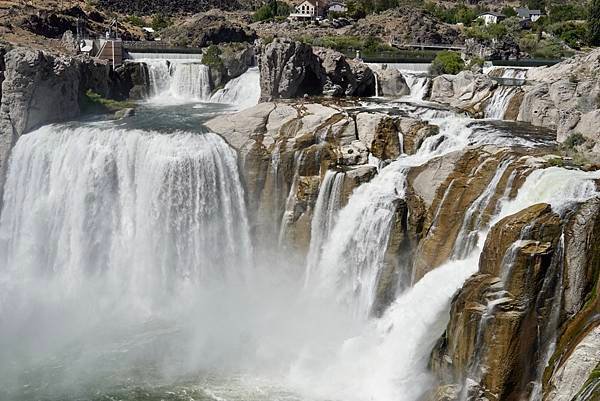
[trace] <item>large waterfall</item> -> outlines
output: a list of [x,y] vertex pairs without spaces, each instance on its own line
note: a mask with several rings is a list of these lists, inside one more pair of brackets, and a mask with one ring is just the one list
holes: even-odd
[[[339,132],[357,136],[357,124],[343,125],[345,114],[332,111],[334,106],[319,106],[325,117],[310,114],[312,106],[269,108],[271,119],[252,132],[251,154],[232,147],[219,135],[209,132],[142,130],[123,122],[89,121],[44,126],[19,138],[11,153],[0,217],[0,398],[17,400],[200,399],[208,401],[247,400],[419,401],[436,382],[429,369],[431,351],[447,326],[451,298],[476,270],[489,229],[499,220],[539,202],[548,202],[555,211],[598,195],[599,173],[554,167],[534,150],[540,139],[511,135],[487,121],[477,121],[447,110],[402,102],[392,104],[393,115],[422,120],[436,125],[412,155],[402,154],[394,160],[378,160],[377,166],[336,164],[342,157],[328,140]],[[431,195],[430,208],[441,197],[437,210],[427,216],[434,232],[444,201],[460,203],[462,195],[451,194],[454,184],[465,192],[479,172],[490,168],[488,179],[466,205],[447,259],[416,280],[408,257],[400,262],[405,270],[391,277],[384,275],[394,226],[411,217],[408,204],[413,185],[411,174],[431,163],[439,163],[424,185],[433,188],[438,174],[448,173],[449,187]],[[197,61],[156,59],[147,60],[153,93],[151,112],[172,101],[213,103],[193,106],[230,113],[223,103],[243,108],[258,102],[258,69],[252,68],[211,95],[209,70]],[[252,213],[252,182],[267,189],[264,214],[282,219],[275,206],[285,202],[284,220],[306,226],[307,251],[300,264],[281,242],[260,237],[260,212]],[[477,148],[483,158],[471,157],[464,182],[452,176],[461,156]],[[411,100],[421,100],[427,90],[428,78],[413,75]],[[378,309],[378,289],[385,281],[393,289],[389,303]],[[360,168],[376,174],[346,192]],[[265,176],[246,174],[253,163],[266,167]],[[353,136],[345,151],[363,151]],[[265,134],[276,121],[281,127],[275,138]],[[526,166],[520,174],[512,170],[518,162]],[[297,127],[299,135],[280,140]],[[253,108],[251,119],[264,121]]]

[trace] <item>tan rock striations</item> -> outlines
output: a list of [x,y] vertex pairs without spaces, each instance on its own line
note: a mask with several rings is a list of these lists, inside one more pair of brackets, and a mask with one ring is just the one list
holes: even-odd
[[[480,259],[478,272],[468,280],[453,299],[447,330],[432,352],[431,365],[439,380],[439,388],[430,394],[430,400],[484,400],[495,401],[528,399],[532,391],[541,387],[546,400],[553,400],[560,392],[572,394],[574,381],[580,385],[584,382],[574,380],[570,371],[585,371],[587,378],[597,363],[574,362],[569,356],[580,359],[576,351],[578,345],[598,324],[592,316],[598,305],[594,289],[598,284],[599,259],[597,247],[600,221],[600,200],[594,199],[577,206],[560,216],[545,204],[535,205],[505,218],[493,226],[487,237]],[[550,350],[556,338],[557,346],[544,373]],[[579,301],[587,298],[586,306]],[[579,284],[569,284],[570,280]]]
[[[393,160],[401,154],[403,148],[414,153],[425,138],[438,132],[438,128],[413,118],[396,116],[374,111],[349,111],[335,104],[293,103],[274,103],[263,103],[238,113],[234,116],[219,116],[205,123],[209,129],[221,135],[239,153],[242,173],[247,195],[250,216],[256,216],[252,224],[255,231],[261,239],[277,241],[302,255],[309,249],[312,214],[319,192],[321,182],[328,168],[344,172],[345,176],[341,191],[341,204],[345,204],[355,188],[371,179],[376,173],[376,167],[367,165],[369,154],[383,160]],[[403,217],[401,212],[397,220],[400,228]]]

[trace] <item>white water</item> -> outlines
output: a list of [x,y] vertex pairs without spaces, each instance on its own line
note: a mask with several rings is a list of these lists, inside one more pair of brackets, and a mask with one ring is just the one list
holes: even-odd
[[322,254],[324,241],[328,236],[336,221],[337,214],[340,207],[342,187],[345,175],[344,173],[328,170],[323,178],[316,203],[311,224],[311,235],[309,249],[307,256],[305,279],[306,286],[310,281],[311,271],[316,267]]
[[406,82],[410,89],[410,93],[409,98],[415,100],[424,100],[427,95],[431,81],[429,77],[421,75],[411,74],[406,73],[402,75],[404,75]]
[[221,138],[213,134],[202,135],[180,132],[169,136],[152,132],[58,126],[47,126],[20,138],[14,149],[5,187],[4,207],[0,222],[0,255],[4,273],[15,274],[28,281],[39,275],[51,274],[63,282],[65,291],[76,285],[88,274],[104,273],[114,277],[122,288],[145,293],[169,283],[179,287],[187,282],[199,282],[246,276],[251,260],[251,249],[243,192],[238,176],[236,155]]
[[153,103],[158,104],[174,104],[188,102],[209,101],[211,93],[209,67],[204,65],[197,61],[183,60],[171,60],[150,59],[139,61],[147,64],[149,73],[151,89],[150,90],[151,96],[149,100]]
[[221,89],[214,93],[210,99],[210,102],[217,103],[221,103],[233,105],[239,108],[247,108],[258,104],[260,96],[260,73],[257,67],[252,67],[242,75],[228,82],[223,89]]
[[499,86],[493,93],[492,98],[488,102],[485,108],[484,113],[485,118],[501,120],[503,119],[507,109],[510,101],[517,92],[518,88],[513,86]]
[[[42,369],[50,372],[63,365],[74,371],[73,382],[104,373],[89,361],[105,357],[112,376],[128,378],[131,373],[115,370],[126,358],[134,369],[144,368],[149,358],[159,364],[168,378],[200,368],[248,367],[253,374],[267,373],[305,397],[353,401],[416,401],[433,382],[426,369],[431,347],[445,328],[450,298],[477,266],[479,247],[467,259],[452,261],[428,274],[394,302],[381,319],[367,319],[396,203],[403,196],[407,169],[467,145],[516,143],[520,139],[502,137],[492,130],[469,126],[473,121],[434,111],[441,134],[427,139],[416,156],[404,157],[382,169],[379,176],[358,188],[331,228],[333,188],[329,197],[323,192],[322,207],[327,202],[328,237],[321,260],[307,283],[319,300],[303,299],[293,282],[281,287],[270,282],[282,269],[277,264],[249,270],[251,249],[235,153],[216,136],[181,133],[167,135],[151,132],[49,126],[20,138],[11,160],[0,226],[0,273],[0,316],[10,324],[0,325],[0,376],[4,368],[1,357],[16,343],[30,345],[32,361],[49,349],[66,349],[76,354],[75,361],[52,357]],[[557,209],[567,202],[597,195],[592,179],[599,175],[552,168],[531,175],[515,199],[503,205],[498,218],[540,201],[550,200]],[[124,334],[108,347],[95,348],[95,342],[114,337],[115,332]],[[350,308],[337,309],[336,299]],[[184,362],[170,359],[182,355]]]

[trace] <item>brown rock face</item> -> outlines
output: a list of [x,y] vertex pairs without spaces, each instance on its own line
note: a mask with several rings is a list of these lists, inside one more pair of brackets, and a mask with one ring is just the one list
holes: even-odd
[[[496,209],[498,203],[505,194],[509,195],[513,189],[517,189],[518,180],[514,179],[523,173],[522,161],[516,161],[517,155],[506,149],[489,151],[482,149],[472,149],[462,153],[455,162],[448,166],[439,166],[445,161],[435,159],[428,163],[434,171],[451,168],[445,177],[433,190],[435,195],[425,193],[424,200],[430,200],[424,225],[424,236],[419,245],[413,268],[413,282],[417,282],[427,273],[447,260],[452,256],[465,257],[475,244],[478,230],[486,225]],[[412,171],[408,179],[420,188],[427,185],[427,178],[422,185],[418,176],[429,177],[427,165]],[[461,239],[458,243],[458,236],[466,237]],[[432,188],[426,188],[427,192],[431,192]]]
[[[441,383],[437,391],[432,392],[431,400],[457,399],[506,401],[528,399],[533,389],[532,382],[540,382],[546,394],[550,390],[548,383],[554,383],[553,394],[557,394],[556,385],[561,381],[552,378],[576,346],[595,325],[590,317],[591,309],[599,307],[595,294],[584,306],[580,299],[594,293],[593,288],[598,286],[598,277],[589,277],[590,268],[600,269],[596,248],[590,241],[598,236],[600,201],[595,199],[578,206],[561,217],[545,204],[534,205],[500,221],[489,232],[479,261],[479,272],[469,279],[453,300],[448,327],[432,353],[431,365]],[[559,341],[544,375],[549,348],[555,338]],[[447,388],[458,388],[448,399]],[[567,388],[561,391],[573,391]]]

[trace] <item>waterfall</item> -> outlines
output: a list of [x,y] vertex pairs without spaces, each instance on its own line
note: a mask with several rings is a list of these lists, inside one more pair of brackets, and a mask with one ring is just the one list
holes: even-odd
[[504,118],[504,115],[508,107],[510,101],[517,91],[517,87],[511,86],[499,86],[493,93],[492,97],[488,102],[485,108],[484,114],[486,118],[492,119],[496,119],[500,120]]
[[210,74],[209,67],[197,60],[183,59],[167,59],[151,58],[149,59],[140,59],[135,61],[144,62],[148,67],[150,82],[150,101],[159,104],[165,104],[183,102],[209,101],[211,95]]
[[101,275],[118,278],[119,285],[148,294],[152,289],[226,279],[242,279],[246,274],[251,260],[251,250],[243,191],[238,176],[236,155],[220,137],[210,133],[202,135],[182,132],[169,135],[142,131],[54,125],[44,127],[19,139],[13,151],[5,188],[4,207],[0,221],[0,256],[5,273],[26,279],[49,275],[65,282],[65,291],[88,277]]
[[469,255],[477,244],[478,235],[482,228],[482,222],[484,214],[497,190],[498,185],[504,174],[513,161],[509,159],[501,162],[497,169],[495,174],[482,194],[470,205],[465,214],[461,228],[457,236],[452,257],[456,259],[464,259]]
[[223,89],[221,89],[214,93],[210,99],[211,102],[228,104],[236,106],[240,108],[247,108],[258,104],[260,96],[260,73],[257,67],[252,67],[242,75],[228,82]]
[[305,281],[307,285],[310,279],[311,272],[317,264],[321,256],[323,243],[328,236],[335,223],[337,214],[340,207],[341,195],[345,175],[344,173],[328,170],[325,175],[321,184],[313,215],[311,225],[311,236],[306,266]]
[[428,93],[431,80],[429,77],[422,75],[411,73],[403,73],[405,78],[406,82],[410,89],[410,99],[417,100],[424,100]]
[[210,82],[209,67],[199,63],[186,63],[172,63],[171,83],[169,89],[170,94],[176,98],[182,98],[188,100],[205,101],[209,100],[211,92]]

